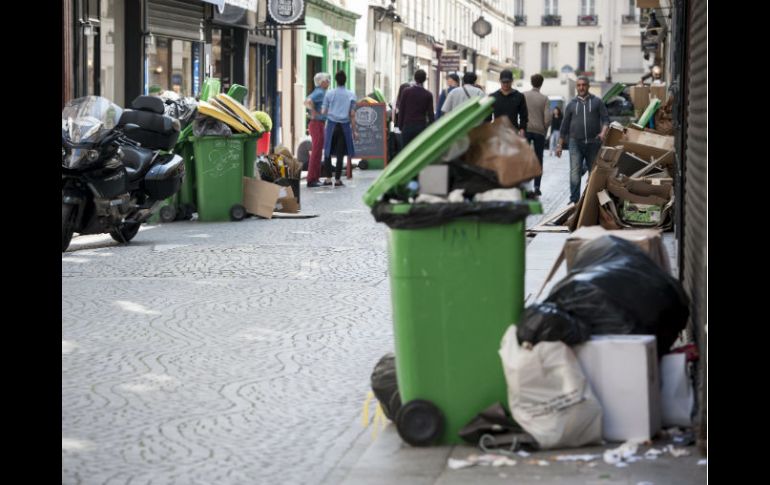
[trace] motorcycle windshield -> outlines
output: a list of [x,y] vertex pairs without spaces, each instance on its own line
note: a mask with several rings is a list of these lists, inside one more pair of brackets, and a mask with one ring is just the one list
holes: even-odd
[[[97,142],[117,125],[123,110],[106,98],[97,96],[87,96],[72,100],[66,104],[62,112],[62,135],[63,139],[74,145],[93,143]],[[64,165],[70,168],[74,168],[82,162],[87,151],[83,148],[74,148],[65,156],[63,161]]]

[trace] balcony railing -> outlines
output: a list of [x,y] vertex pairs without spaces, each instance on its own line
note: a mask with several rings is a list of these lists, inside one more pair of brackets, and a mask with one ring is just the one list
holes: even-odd
[[544,26],[560,26],[561,24],[561,16],[559,15],[544,15],[543,17],[542,15],[541,25]]
[[594,26],[598,24],[598,15],[591,14],[589,15],[579,15],[577,18],[577,26]]
[[526,26],[527,24],[527,17],[524,15],[515,15],[514,18],[514,25],[517,26]]
[[634,14],[628,14],[622,16],[622,24],[626,25],[627,24],[636,24],[639,22],[639,18]]

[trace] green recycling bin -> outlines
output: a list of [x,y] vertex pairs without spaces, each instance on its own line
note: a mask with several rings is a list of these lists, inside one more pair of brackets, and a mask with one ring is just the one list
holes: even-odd
[[[389,267],[393,312],[397,381],[402,404],[395,419],[399,435],[407,442],[417,446],[462,442],[457,432],[479,413],[495,402],[507,403],[507,386],[498,352],[502,337],[509,325],[517,323],[524,306],[525,243],[525,220],[527,215],[541,211],[538,201],[465,203],[464,207],[475,207],[476,216],[460,216],[435,223],[439,215],[429,204],[387,204],[385,194],[408,183],[427,165],[437,161],[451,144],[481,122],[492,110],[493,98],[470,99],[426,129],[392,161],[364,195],[366,204],[407,220],[419,211],[433,221],[427,227],[409,228],[389,223]],[[505,221],[488,222],[482,214],[494,210],[503,213]]]
[[216,221],[239,220],[245,218],[246,212],[242,204],[243,198],[243,156],[245,133],[227,137],[219,136],[213,136],[191,137],[195,163],[195,191],[197,206],[198,220],[203,222]]
[[179,155],[183,157],[185,166],[185,176],[180,190],[177,195],[177,219],[189,220],[197,209],[195,189],[194,145],[191,139],[188,136],[184,141],[177,145]]
[[244,158],[244,176],[254,178],[255,176],[255,164],[257,157],[257,144],[261,136],[262,135],[254,133],[245,135],[244,142],[244,148],[243,152]]

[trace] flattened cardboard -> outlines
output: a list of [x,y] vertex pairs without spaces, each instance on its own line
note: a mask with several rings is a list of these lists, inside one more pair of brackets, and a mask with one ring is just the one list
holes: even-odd
[[674,136],[660,135],[646,131],[642,131],[635,129],[629,129],[626,133],[626,140],[635,143],[668,151],[670,150],[674,150]]
[[264,218],[271,219],[273,215],[274,208],[278,199],[280,190],[284,188],[272,183],[253,178],[243,177],[243,204],[247,212]]

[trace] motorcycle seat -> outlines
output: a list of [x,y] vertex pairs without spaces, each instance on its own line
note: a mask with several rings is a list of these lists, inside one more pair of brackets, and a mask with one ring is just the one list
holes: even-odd
[[154,152],[146,149],[139,148],[128,146],[122,146],[123,158],[122,160],[127,172],[128,178],[132,181],[142,176],[150,165],[154,157]]

